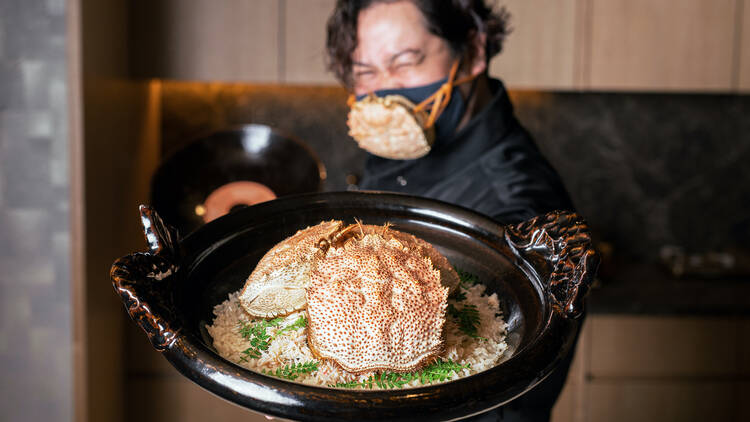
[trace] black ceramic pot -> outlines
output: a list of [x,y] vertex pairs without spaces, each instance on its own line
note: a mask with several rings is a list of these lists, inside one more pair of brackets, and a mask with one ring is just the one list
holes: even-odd
[[151,197],[152,205],[167,223],[177,228],[182,235],[190,233],[204,224],[204,213],[212,211],[207,199],[215,196],[220,189],[228,189],[234,193],[224,192],[224,200],[214,201],[214,207],[227,207],[219,212],[219,215],[253,202],[253,195],[242,195],[248,188],[236,182],[252,182],[259,185],[277,197],[320,191],[326,176],[325,168],[312,149],[302,141],[265,125],[251,124],[218,131],[196,140],[169,156],[158,168],[151,180]]
[[[262,413],[298,420],[452,420],[482,412],[513,400],[543,380],[569,351],[579,326],[584,299],[598,264],[585,223],[574,213],[554,212],[508,228],[472,211],[437,201],[396,194],[340,192],[293,196],[259,204],[227,215],[205,225],[178,243],[176,235],[149,207],[140,207],[150,252],[125,256],[114,263],[111,274],[114,285],[132,319],[143,328],[152,343],[183,375],[209,391],[239,405]],[[332,218],[351,223],[357,218],[368,224],[392,223],[397,230],[407,231],[432,243],[456,266],[474,274],[501,298],[501,307],[508,326],[509,359],[487,371],[450,382],[411,389],[379,391],[342,390],[308,386],[249,371],[218,356],[204,327],[213,320],[212,308],[227,299],[228,294],[239,289],[264,253],[277,243],[302,228]]]

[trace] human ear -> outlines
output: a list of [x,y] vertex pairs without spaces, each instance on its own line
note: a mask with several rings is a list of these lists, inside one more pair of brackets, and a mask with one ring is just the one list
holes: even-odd
[[469,56],[470,61],[469,72],[473,77],[485,72],[487,68],[487,64],[485,51],[486,41],[486,33],[482,32],[479,32],[474,35],[471,46],[471,50]]

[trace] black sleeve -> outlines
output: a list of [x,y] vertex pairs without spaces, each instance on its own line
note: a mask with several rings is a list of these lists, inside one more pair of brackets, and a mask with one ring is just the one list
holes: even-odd
[[526,130],[518,124],[506,134],[503,140],[479,160],[479,165],[498,200],[498,208],[487,213],[504,224],[516,223],[553,210],[575,210],[572,202],[558,174],[541,154]]

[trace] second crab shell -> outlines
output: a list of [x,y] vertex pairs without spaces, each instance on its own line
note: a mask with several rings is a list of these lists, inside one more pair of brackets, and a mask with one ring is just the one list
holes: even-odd
[[397,95],[389,95],[383,98],[372,95],[368,96],[354,104],[348,116],[347,124],[349,128],[349,133],[358,143],[360,147],[374,154],[385,158],[396,159],[414,159],[422,157],[429,152],[434,141],[434,128],[424,129],[423,126],[428,117],[424,111],[414,112],[415,105],[404,97]]

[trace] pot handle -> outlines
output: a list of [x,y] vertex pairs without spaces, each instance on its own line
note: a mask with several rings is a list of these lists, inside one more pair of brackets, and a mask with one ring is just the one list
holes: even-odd
[[505,232],[506,241],[514,252],[529,263],[540,276],[554,311],[570,318],[577,318],[583,313],[583,301],[592,283],[599,264],[599,256],[592,246],[588,226],[582,217],[575,213],[566,211],[554,211],[514,225],[507,226]]
[[179,332],[174,327],[172,291],[172,275],[177,271],[178,243],[178,235],[177,230],[165,224],[153,209],[142,204],[139,209],[146,239],[149,246],[149,252],[132,254],[116,260],[111,268],[110,275],[115,290],[120,296],[129,315],[146,333],[153,346],[158,350],[164,350],[170,348],[177,338]]

